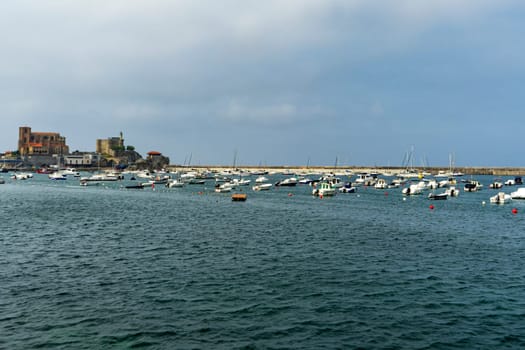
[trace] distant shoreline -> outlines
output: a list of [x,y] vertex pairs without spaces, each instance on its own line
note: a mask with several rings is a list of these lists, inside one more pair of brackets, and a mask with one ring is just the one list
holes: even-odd
[[[319,172],[342,171],[347,170],[355,173],[364,172],[369,173],[373,172],[382,173],[397,173],[405,171],[407,167],[381,166],[307,166],[293,166],[279,165],[265,166],[239,165],[234,168],[236,169],[259,170],[272,171],[284,171],[282,170],[296,171],[301,173],[314,172]],[[453,171],[462,173],[465,175],[482,175],[505,176],[525,176],[525,167],[456,167]],[[188,166],[178,165],[170,165],[168,168],[172,171],[183,169],[207,170],[231,170],[234,166],[214,165],[192,165]],[[414,167],[413,170],[417,172],[427,172],[433,174],[437,174],[440,172],[446,172],[450,170],[448,167]]]

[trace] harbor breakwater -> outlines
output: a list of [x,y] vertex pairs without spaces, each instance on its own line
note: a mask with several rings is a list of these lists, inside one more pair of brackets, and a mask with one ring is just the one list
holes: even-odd
[[[257,170],[280,172],[287,171],[300,173],[304,173],[315,172],[313,173],[328,172],[349,171],[355,173],[359,173],[363,172],[368,173],[374,172],[379,173],[386,173],[395,174],[405,171],[406,167],[378,166],[322,166],[289,166],[285,165],[279,166],[262,166],[240,165],[235,167],[236,169]],[[505,176],[525,176],[525,167],[457,167],[453,171],[467,175],[482,175]],[[186,166],[176,165],[170,165],[170,171],[174,171],[182,169],[207,170],[218,171],[231,170],[233,166],[215,165],[197,165]],[[449,171],[451,169],[444,167],[414,167],[413,170],[417,172],[436,174]]]

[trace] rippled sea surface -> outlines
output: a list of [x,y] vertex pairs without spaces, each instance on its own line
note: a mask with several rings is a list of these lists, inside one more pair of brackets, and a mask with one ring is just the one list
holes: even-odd
[[229,194],[214,194],[212,184],[174,189],[125,190],[117,183],[82,188],[75,179],[55,183],[42,174],[25,181],[8,180],[0,188],[0,349],[106,349],[115,348],[192,349],[470,349],[525,348],[525,201],[498,206],[489,204],[489,197],[497,192],[486,187],[492,178],[480,177],[486,188],[477,193],[461,193],[458,198],[431,202],[424,195],[403,199],[400,189],[379,190],[362,188],[356,193],[320,199],[311,196],[311,187],[280,188],[256,193],[247,188],[247,202],[232,202]]

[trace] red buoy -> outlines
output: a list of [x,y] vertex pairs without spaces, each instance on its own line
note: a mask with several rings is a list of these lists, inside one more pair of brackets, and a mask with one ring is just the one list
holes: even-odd
[[386,196],[388,196],[388,192],[385,191],[384,194]]
[[434,205],[432,203],[429,207],[430,210],[433,210],[434,209]]
[[517,208],[513,208],[512,211],[512,212],[515,216],[518,212]]

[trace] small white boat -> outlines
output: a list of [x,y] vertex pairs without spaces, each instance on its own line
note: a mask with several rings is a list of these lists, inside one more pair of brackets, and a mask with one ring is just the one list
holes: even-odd
[[250,185],[251,181],[252,180],[241,178],[239,179],[233,179],[232,183],[233,182],[235,186],[246,186]]
[[252,187],[252,190],[255,191],[262,191],[271,189],[272,186],[274,186],[270,183],[261,183],[263,184],[258,184]]
[[385,179],[381,178],[379,178],[375,184],[374,187],[377,189],[386,189],[388,188],[388,184]]
[[48,178],[51,180],[67,180],[67,176],[60,172],[55,172],[53,173],[48,175]]
[[402,194],[407,195],[420,195],[422,192],[422,187],[418,184],[413,184],[408,187],[403,188],[402,190]]
[[459,194],[460,190],[453,186],[450,186],[446,191],[447,195],[451,197],[455,197],[459,196]]
[[80,177],[80,172],[79,172],[74,168],[67,168],[59,171],[66,176],[71,175],[75,177]]
[[278,182],[274,185],[277,186],[296,186],[298,182],[296,177],[290,177]]
[[515,179],[509,179],[505,181],[504,184],[506,186],[514,186],[516,183]]
[[169,179],[165,185],[165,187],[172,188],[180,188],[185,186],[185,182],[178,179]]
[[225,193],[230,192],[232,191],[234,187],[232,183],[227,182],[219,185],[216,185],[215,190],[215,192],[220,193]]
[[494,189],[499,189],[503,187],[503,183],[499,180],[494,180],[493,182],[489,184],[489,188]]
[[499,193],[491,197],[490,198],[490,203],[495,204],[505,204],[510,202],[512,198],[511,195],[507,194],[503,192],[499,192]]
[[433,192],[428,194],[428,199],[435,200],[445,200],[448,198],[448,194],[446,191],[442,193],[435,193]]
[[260,176],[256,178],[255,183],[259,184],[262,183],[268,182],[270,180],[266,177],[261,175],[262,176]]
[[33,177],[33,174],[29,173],[15,173],[10,177],[14,180],[26,180]]
[[120,178],[114,174],[109,174],[101,173],[99,174],[94,174],[88,177],[81,177],[80,180],[81,182],[98,181],[116,181]]
[[525,187],[520,187],[515,191],[510,194],[510,195],[512,199],[525,200]]

